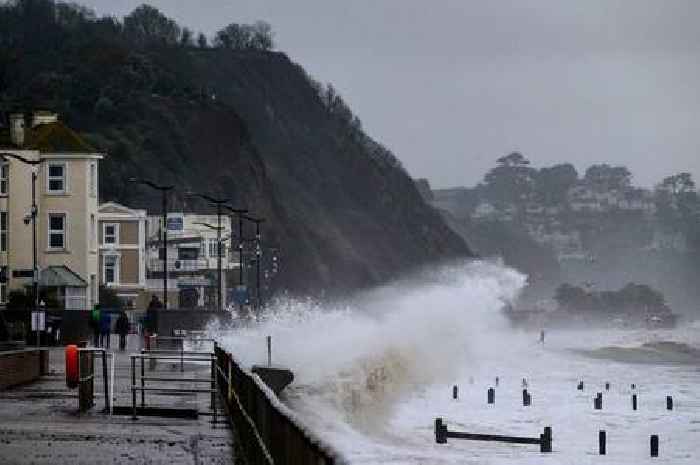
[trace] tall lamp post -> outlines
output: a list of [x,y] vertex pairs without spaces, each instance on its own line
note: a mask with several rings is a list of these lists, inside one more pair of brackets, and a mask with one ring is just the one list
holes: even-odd
[[217,253],[218,288],[217,293],[217,307],[219,311],[223,311],[222,298],[222,274],[221,239],[221,220],[222,208],[230,199],[215,198],[208,195],[192,192],[188,192],[187,195],[191,196],[195,196],[207,201],[216,206],[217,220],[217,245],[219,249]]
[[256,256],[256,307],[259,314],[261,306],[260,283],[260,262],[262,257],[261,238],[261,232],[260,227],[261,223],[265,222],[265,218],[256,218],[248,216],[243,216],[246,220],[254,222],[256,226],[255,240],[256,248],[255,254]]
[[[38,177],[36,169],[32,169],[32,201],[30,214],[32,226],[32,241],[33,245],[32,260],[32,296],[33,308],[35,312],[39,307],[38,278],[37,249],[37,226],[36,221],[38,213],[38,208],[36,202],[36,181]],[[11,153],[0,153],[0,158],[5,161],[9,158],[17,160],[25,164],[35,167],[42,163],[41,159],[35,160],[31,160],[19,155]],[[39,344],[39,333],[37,330],[37,347]]]
[[162,198],[162,226],[161,230],[163,249],[163,303],[164,309],[168,309],[168,298],[167,294],[168,284],[168,280],[167,237],[167,193],[176,187],[172,185],[159,185],[147,180],[136,178],[130,178],[129,182],[145,185],[153,189],[161,192]]
[[[248,213],[248,210],[244,209],[238,209],[228,206],[224,207],[238,217],[238,241],[239,263],[239,287],[243,287],[243,240],[244,242],[243,233],[243,225],[242,221],[245,213]],[[243,303],[241,303],[241,311],[243,307]]]

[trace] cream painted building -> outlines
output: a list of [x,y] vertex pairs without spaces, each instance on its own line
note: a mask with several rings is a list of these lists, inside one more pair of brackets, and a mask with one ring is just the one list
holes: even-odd
[[146,210],[137,210],[112,202],[101,204],[98,209],[99,273],[99,279],[100,285],[114,290],[116,294],[124,303],[126,308],[146,308],[150,295],[145,295],[146,285],[146,222],[147,218]]
[[[168,214],[168,222],[167,226],[168,238],[167,256],[168,260],[168,276],[167,287],[169,308],[185,308],[206,307],[213,308],[217,305],[216,290],[218,277],[217,232],[217,215],[174,212]],[[162,300],[163,278],[163,253],[160,249],[162,217],[158,215],[148,216],[147,253],[147,285],[149,294],[156,295]],[[222,246],[220,251],[222,260],[222,283],[221,292],[223,305],[226,306],[226,290],[227,276],[239,269],[238,255],[230,251],[231,229],[231,220],[226,214],[221,219],[221,228]]]
[[0,153],[12,154],[39,164],[32,166],[6,155],[0,161],[0,262],[6,278],[0,285],[0,299],[4,304],[9,290],[31,288],[33,252],[31,216],[32,194],[32,172],[36,173],[37,266],[40,292],[47,293],[61,306],[67,309],[87,309],[98,300],[98,256],[97,249],[98,185],[99,161],[104,157],[58,119],[57,115],[47,112],[38,112],[28,117],[21,114],[10,114],[9,128],[0,129]]

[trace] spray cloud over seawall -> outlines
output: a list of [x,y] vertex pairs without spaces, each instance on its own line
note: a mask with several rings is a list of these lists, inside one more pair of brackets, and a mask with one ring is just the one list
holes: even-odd
[[273,363],[287,366],[295,372],[295,389],[319,396],[344,411],[357,411],[367,406],[386,408],[406,390],[416,386],[449,381],[460,374],[455,371],[474,363],[486,342],[492,350],[498,333],[506,330],[506,323],[499,310],[516,296],[525,283],[524,275],[496,263],[484,262],[470,262],[462,265],[444,267],[358,296],[348,304],[329,307],[310,301],[282,300],[270,306],[261,320],[248,326],[217,335],[222,345],[248,366],[266,361],[265,336],[270,335],[273,341]]

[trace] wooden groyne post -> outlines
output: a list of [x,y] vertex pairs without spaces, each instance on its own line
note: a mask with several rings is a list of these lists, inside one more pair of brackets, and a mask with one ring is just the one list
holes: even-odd
[[435,433],[436,443],[441,444],[446,444],[448,438],[483,441],[493,441],[510,443],[529,444],[540,444],[540,452],[552,452],[552,429],[548,426],[544,428],[543,433],[539,435],[539,438],[498,435],[469,433],[463,432],[449,431],[442,418],[435,418]]

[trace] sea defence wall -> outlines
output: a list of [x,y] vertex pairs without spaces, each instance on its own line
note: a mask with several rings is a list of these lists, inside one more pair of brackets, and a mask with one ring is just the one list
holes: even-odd
[[157,331],[159,335],[168,336],[174,335],[176,330],[203,330],[210,321],[216,320],[224,324],[231,322],[231,317],[230,313],[221,311],[198,309],[171,309],[165,310],[161,309],[156,311],[157,325]]
[[49,353],[48,349],[21,349],[0,352],[0,390],[34,381],[43,375],[48,373],[49,357]]
[[242,368],[232,355],[217,346],[215,350],[217,369],[217,385],[233,429],[237,432],[241,453],[245,455],[246,463],[256,464],[293,465],[299,464],[330,465],[346,465],[345,460],[328,445],[319,440],[298,421],[292,411],[280,402],[272,390],[266,386],[259,376]]

